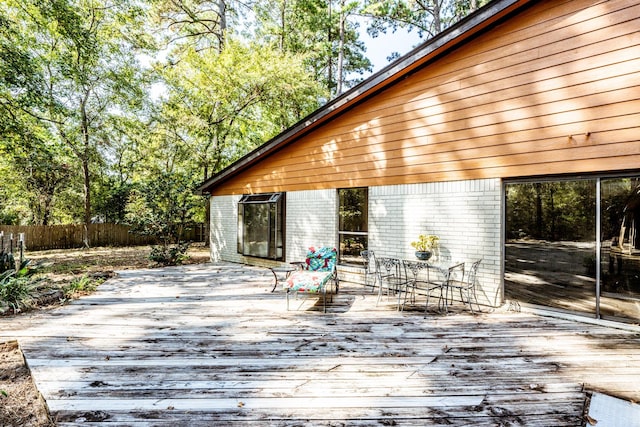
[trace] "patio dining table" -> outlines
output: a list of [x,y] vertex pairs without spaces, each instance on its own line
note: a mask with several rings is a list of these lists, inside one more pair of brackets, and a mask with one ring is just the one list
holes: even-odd
[[404,310],[410,291],[411,293],[411,301],[415,302],[416,291],[420,290],[426,292],[425,313],[427,312],[430,295],[433,290],[439,290],[438,303],[439,311],[444,304],[444,311],[447,312],[447,284],[451,275],[455,275],[464,274],[464,264],[448,261],[420,261],[403,259],[402,263],[405,274],[404,298],[402,304],[398,299],[398,310]]

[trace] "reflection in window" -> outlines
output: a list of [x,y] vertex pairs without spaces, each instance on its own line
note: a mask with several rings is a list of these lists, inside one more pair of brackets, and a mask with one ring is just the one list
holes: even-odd
[[[640,219],[640,176],[579,179],[571,181],[549,181],[505,184],[506,219],[505,264],[505,298],[511,300],[579,312],[616,320],[640,321],[640,237],[638,231]],[[598,266],[596,254],[596,236],[599,236],[600,252]],[[597,201],[601,209],[596,211]],[[600,200],[596,195],[599,187]]]
[[277,260],[284,260],[284,193],[268,193],[270,194],[246,195],[242,197],[238,205],[238,235],[237,248],[238,252],[244,255]]
[[360,252],[367,249],[368,243],[368,188],[338,189],[339,203],[339,263],[346,264],[360,263]]
[[595,277],[595,232],[596,180],[576,180],[572,181],[553,181],[506,184],[506,234],[505,257],[505,297],[512,300],[580,312],[595,313],[596,282]]
[[640,177],[630,177],[627,178],[603,179],[601,183],[601,193],[602,197],[601,210],[601,296],[600,309],[603,316],[640,318],[640,237],[637,232],[640,220]]

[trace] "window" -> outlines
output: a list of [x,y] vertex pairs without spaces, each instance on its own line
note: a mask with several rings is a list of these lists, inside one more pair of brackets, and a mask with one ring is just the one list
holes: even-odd
[[596,179],[577,179],[573,180],[542,181],[506,184],[506,195],[505,296],[509,299],[572,311],[588,313],[595,313],[595,268],[591,268],[591,260],[595,263],[596,247]]
[[620,320],[630,319],[636,323],[640,317],[640,239],[637,232],[637,225],[640,218],[640,175],[579,178],[507,183],[505,187],[506,224],[505,259],[505,298],[566,310],[588,313],[598,317]]
[[244,195],[238,205],[238,230],[237,251],[243,255],[276,260],[284,260],[284,219],[285,197],[284,193],[269,193],[254,195]]
[[360,263],[360,252],[367,249],[368,245],[368,188],[338,189],[339,203],[339,263],[344,264],[351,264]]

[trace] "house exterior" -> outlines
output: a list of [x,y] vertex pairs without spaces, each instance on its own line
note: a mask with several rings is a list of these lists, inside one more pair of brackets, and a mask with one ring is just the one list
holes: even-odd
[[[211,259],[269,266],[302,259],[309,245],[332,245],[340,248],[342,278],[358,280],[357,252],[366,247],[380,256],[413,258],[411,243],[420,234],[438,234],[442,258],[466,261],[483,258],[479,273],[480,303],[495,307],[509,300],[595,316],[636,321],[640,318],[640,284],[636,283],[635,223],[623,211],[633,205],[640,171],[640,6],[631,0],[496,0],[416,49],[203,183],[199,190],[211,198]],[[251,235],[259,229],[264,241]]]

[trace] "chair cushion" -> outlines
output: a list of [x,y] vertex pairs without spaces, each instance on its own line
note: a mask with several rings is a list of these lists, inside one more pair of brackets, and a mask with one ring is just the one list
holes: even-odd
[[299,270],[293,272],[287,279],[283,286],[283,289],[296,292],[301,292],[316,293],[321,292],[326,284],[332,276],[332,271],[321,271]]
[[322,247],[316,250],[314,247],[310,247],[306,255],[306,269],[317,271],[331,271],[335,268],[337,257],[337,251],[335,248],[327,247]]

